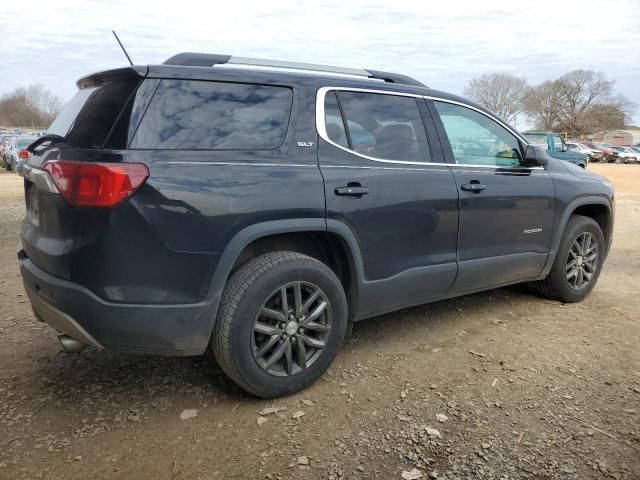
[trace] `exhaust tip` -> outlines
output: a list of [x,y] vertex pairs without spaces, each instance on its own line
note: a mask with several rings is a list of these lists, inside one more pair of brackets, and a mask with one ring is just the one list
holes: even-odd
[[58,338],[63,349],[67,353],[77,353],[84,349],[87,345],[76,340],[72,338],[67,335],[59,335]]

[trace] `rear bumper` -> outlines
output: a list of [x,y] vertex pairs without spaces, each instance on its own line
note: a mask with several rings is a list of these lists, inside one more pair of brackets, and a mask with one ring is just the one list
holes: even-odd
[[57,330],[85,344],[112,350],[135,353],[166,355],[198,355],[204,353],[208,345],[218,302],[220,295],[210,295],[202,302],[194,304],[165,305],[123,304],[106,302],[84,287],[49,274],[38,267],[20,251],[18,257],[24,286],[34,311],[39,318]]

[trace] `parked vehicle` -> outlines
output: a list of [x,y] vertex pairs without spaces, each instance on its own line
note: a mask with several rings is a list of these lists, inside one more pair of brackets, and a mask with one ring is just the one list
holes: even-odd
[[610,148],[618,152],[618,158],[621,163],[637,163],[639,156],[637,152],[632,149],[628,147],[620,146],[612,146]]
[[588,146],[582,143],[574,142],[566,142],[567,148],[571,151],[576,151],[583,154],[587,155],[589,162],[600,162],[602,158],[602,152],[597,149],[588,147]]
[[9,144],[7,148],[6,159],[6,163],[5,168],[10,171],[14,170],[20,159],[19,152],[27,148],[35,139],[35,137],[27,136],[15,136],[11,138]]
[[349,323],[411,306],[520,282],[531,282],[544,296],[566,302],[580,301],[594,288],[611,244],[614,215],[613,187],[605,178],[549,156],[491,112],[467,99],[431,89],[405,75],[374,71],[244,59],[229,56],[186,53],[172,57],[162,65],[136,66],[89,75],[78,82],[79,91],[43,136],[30,145],[31,156],[24,170],[26,209],[18,255],[24,286],[37,316],[61,332],[60,341],[66,351],[76,351],[87,345],[118,351],[172,355],[199,355],[211,348],[225,373],[246,390],[260,397],[274,397],[302,390],[326,372],[342,343]]
[[22,175],[24,169],[27,162],[31,155],[31,152],[25,149],[23,149],[18,152],[18,160],[14,168],[15,171],[20,175]]
[[0,136],[0,167],[6,169],[7,164],[6,157],[6,151],[8,146],[10,142],[11,135],[6,134]]
[[582,168],[586,168],[588,164],[588,155],[575,151],[570,151],[561,135],[552,132],[536,131],[526,131],[524,134],[528,141],[535,145],[546,147],[548,155],[554,158],[572,163]]
[[600,143],[595,145],[601,150],[604,162],[605,161],[608,163],[614,163],[618,161],[618,152],[614,149],[608,144]]

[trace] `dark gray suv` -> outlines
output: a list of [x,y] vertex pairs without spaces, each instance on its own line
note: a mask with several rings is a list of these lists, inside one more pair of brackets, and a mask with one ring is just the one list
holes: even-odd
[[118,351],[168,355],[201,355],[210,347],[226,373],[242,387],[257,396],[274,397],[306,388],[326,370],[339,350],[349,323],[402,308],[520,282],[532,282],[544,296],[566,302],[581,301],[594,287],[611,244],[614,213],[613,186],[605,179],[568,163],[551,159],[493,113],[466,99],[431,89],[406,76],[384,72],[190,53],[174,56],[161,65],[131,67],[94,74],[78,81],[79,91],[47,131],[28,148],[32,153],[23,172],[27,209],[19,255],[24,285],[37,316],[58,330],[65,350],[76,351],[87,345]]

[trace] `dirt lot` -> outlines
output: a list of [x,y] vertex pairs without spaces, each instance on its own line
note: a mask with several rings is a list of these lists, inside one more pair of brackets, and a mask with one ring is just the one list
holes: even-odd
[[[173,480],[230,478],[271,479],[403,478],[402,473],[418,469],[424,478],[514,479],[523,478],[640,478],[640,299],[637,280],[640,269],[640,165],[592,165],[615,183],[618,194],[615,242],[596,290],[581,304],[565,305],[533,296],[520,288],[503,289],[406,310],[360,323],[328,373],[306,392],[271,402],[249,398],[223,376],[210,358],[185,359],[127,356],[88,349],[77,355],[63,354],[52,330],[34,319],[23,291],[15,254],[23,208],[21,180],[13,174],[0,173],[0,439],[0,479],[31,478],[155,478]],[[282,407],[280,411],[259,416],[261,408]]]

